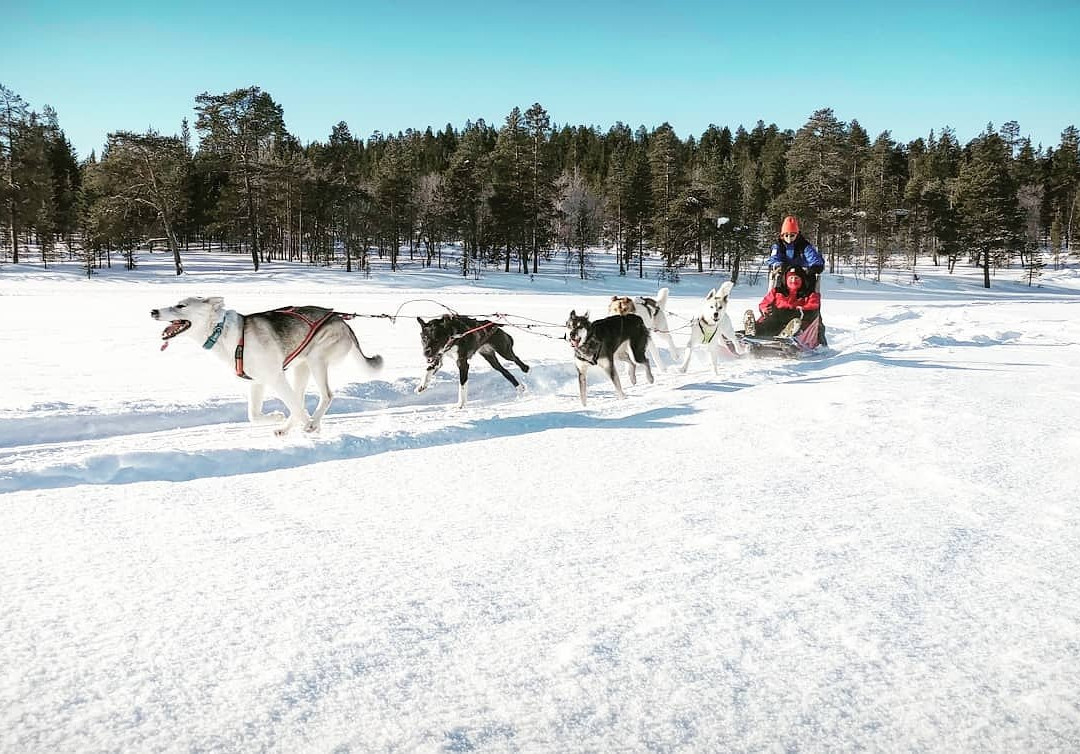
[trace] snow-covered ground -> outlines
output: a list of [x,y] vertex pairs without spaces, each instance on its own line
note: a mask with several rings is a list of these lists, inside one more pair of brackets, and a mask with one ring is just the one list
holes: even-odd
[[[1037,289],[1021,284],[1019,271],[1001,272],[987,292],[977,271],[920,269],[921,282],[890,272],[882,283],[830,276],[823,287],[831,351],[802,361],[728,357],[717,378],[700,351],[685,376],[669,368],[619,401],[600,371],[590,373],[590,407],[577,401],[576,373],[559,327],[508,328],[529,371],[523,397],[477,358],[466,409],[455,411],[456,379],[449,362],[427,393],[413,393],[424,370],[415,315],[505,313],[511,322],[561,324],[571,308],[603,312],[612,293],[655,294],[657,282],[613,275],[586,282],[552,271],[534,278],[489,272],[479,282],[436,270],[362,276],[273,262],[253,274],[245,258],[190,252],[179,280],[163,255],[142,255],[138,271],[106,270],[89,281],[74,268],[0,265],[0,750],[7,752],[295,751],[1075,751],[1080,748],[1080,474],[1080,272],[1048,272]],[[219,295],[242,313],[301,303],[400,317],[351,320],[366,351],[385,357],[381,373],[333,372],[337,396],[320,434],[280,437],[246,422],[245,385],[186,336],[159,352],[161,326],[148,312],[188,295]],[[686,274],[671,289],[671,322],[683,329],[718,276]],[[737,286],[733,317],[760,299],[762,286]]]

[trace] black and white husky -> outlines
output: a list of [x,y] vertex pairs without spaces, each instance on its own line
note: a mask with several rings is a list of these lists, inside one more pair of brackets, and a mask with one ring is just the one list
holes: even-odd
[[644,365],[647,380],[650,384],[654,381],[647,355],[649,332],[641,318],[635,314],[610,316],[593,322],[589,320],[588,311],[580,316],[572,309],[566,324],[567,338],[573,349],[578,375],[579,394],[582,405],[587,405],[587,391],[586,374],[590,365],[599,365],[609,377],[619,398],[626,398],[614,361],[618,358],[628,362],[631,384],[636,384],[636,365]]
[[691,332],[680,371],[686,373],[695,346],[705,345],[708,350],[715,374],[719,374],[720,352],[725,351],[730,353],[732,348],[739,356],[749,349],[735,334],[727,309],[730,293],[734,285],[731,281],[727,281],[718,288],[709,291],[706,297],[701,310],[691,323]]
[[[162,334],[162,351],[177,334],[186,333],[201,343],[202,347],[232,365],[237,377],[249,380],[248,418],[254,423],[282,422],[287,417],[280,412],[262,413],[267,388],[282,400],[288,409],[287,422],[274,432],[281,436],[300,424],[307,433],[317,431],[333,397],[328,381],[328,367],[353,355],[365,367],[378,369],[383,362],[380,356],[368,357],[363,353],[355,334],[341,315],[329,309],[313,306],[291,307],[245,315],[225,308],[222,297],[188,297],[173,305],[150,311],[152,319],[170,322]],[[304,398],[309,378],[314,380],[319,396],[317,408],[311,416],[307,414]],[[293,383],[287,381],[285,371],[291,365],[293,369]]]
[[612,315],[634,314],[641,317],[650,334],[648,354],[660,368],[664,368],[655,342],[658,337],[665,339],[672,361],[677,362],[679,358],[677,349],[671,333],[671,329],[665,312],[669,291],[667,287],[659,288],[656,298],[641,296],[634,297],[626,296],[612,296],[608,313]]
[[525,389],[512,374],[499,362],[497,355],[513,362],[524,372],[529,372],[529,366],[522,362],[513,351],[513,339],[495,323],[487,320],[479,320],[464,316],[448,314],[428,321],[416,317],[420,325],[423,354],[427,362],[427,368],[422,381],[416,388],[417,393],[423,392],[427,387],[431,378],[441,366],[444,356],[451,350],[456,349],[456,359],[459,376],[459,397],[457,407],[462,408],[466,403],[469,360],[478,352],[492,367],[506,378],[521,393]]

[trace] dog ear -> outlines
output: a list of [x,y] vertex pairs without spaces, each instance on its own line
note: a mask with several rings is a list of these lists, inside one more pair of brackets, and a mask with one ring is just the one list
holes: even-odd
[[422,318],[418,316],[416,318],[419,324],[422,326],[426,324]]
[[714,298],[716,294],[715,289],[710,289],[706,296],[706,300],[710,300]]
[[576,314],[576,310],[572,309],[570,313],[569,318],[573,318],[577,316]]
[[217,296],[207,297],[206,301],[215,308],[223,307],[224,300],[223,297]]

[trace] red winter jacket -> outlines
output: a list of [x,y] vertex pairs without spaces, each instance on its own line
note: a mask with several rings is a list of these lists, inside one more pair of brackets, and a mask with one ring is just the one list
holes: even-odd
[[777,309],[791,309],[816,310],[820,309],[820,296],[816,291],[802,297],[797,293],[784,293],[775,289],[770,289],[759,305],[759,309],[762,313],[766,312],[770,304],[774,305]]

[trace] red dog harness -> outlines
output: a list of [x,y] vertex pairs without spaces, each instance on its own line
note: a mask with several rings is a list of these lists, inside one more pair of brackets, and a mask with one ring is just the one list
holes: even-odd
[[[295,307],[285,307],[273,310],[274,313],[287,314],[302,320],[308,325],[309,329],[308,333],[298,346],[286,356],[283,362],[282,368],[283,372],[289,365],[306,347],[325,323],[336,315],[343,316],[331,310],[319,319],[312,319],[297,311]],[[245,373],[243,366],[243,357],[245,338],[245,330],[246,318],[241,315],[240,334],[234,355],[236,375],[243,379],[253,379]]]

